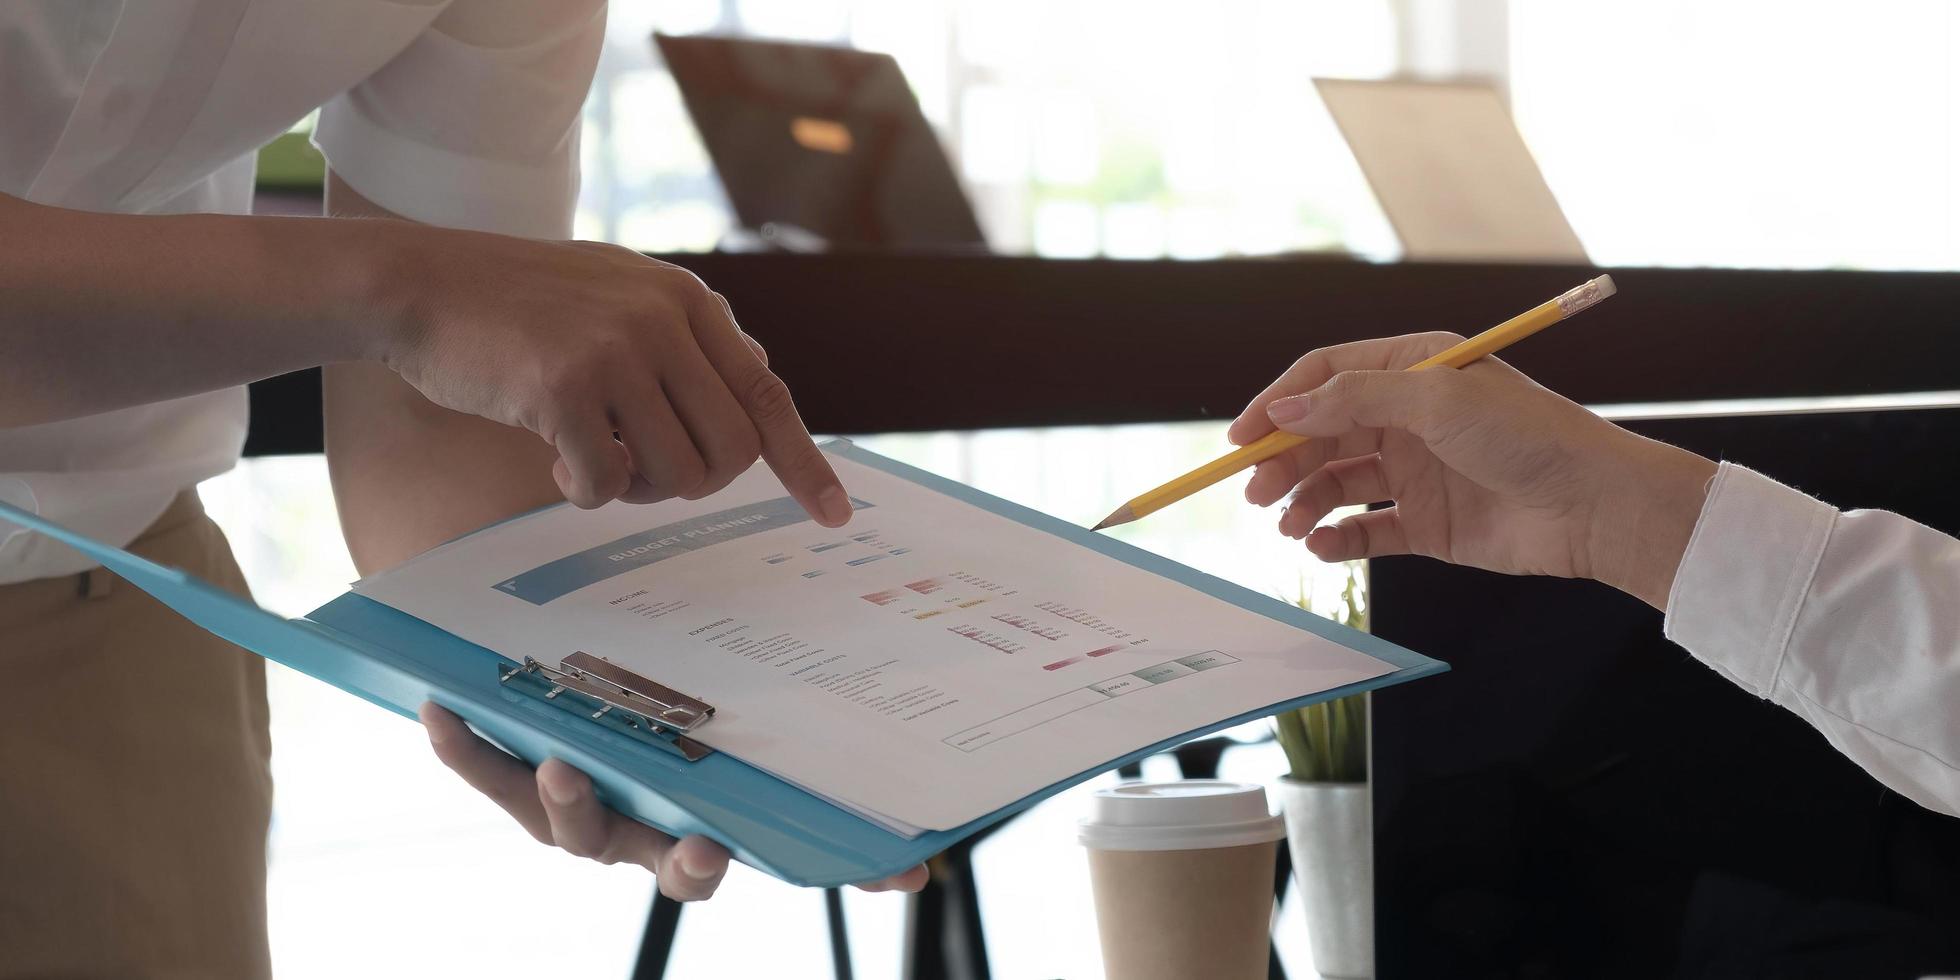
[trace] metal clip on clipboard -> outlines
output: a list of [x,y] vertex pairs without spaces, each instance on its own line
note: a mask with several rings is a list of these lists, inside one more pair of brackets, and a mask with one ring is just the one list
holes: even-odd
[[[710,720],[716,710],[711,704],[676,691],[611,662],[580,651],[566,656],[556,667],[526,656],[522,665],[500,667],[499,683],[521,690],[631,737],[693,762],[710,754],[714,750],[685,736]],[[597,710],[560,698],[567,692],[576,693]]]

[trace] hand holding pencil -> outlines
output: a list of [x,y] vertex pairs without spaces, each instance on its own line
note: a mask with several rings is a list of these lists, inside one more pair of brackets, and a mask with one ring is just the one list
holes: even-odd
[[[1586,309],[1616,292],[1610,276],[1600,276],[1470,339],[1456,338],[1457,343],[1403,369],[1416,372],[1435,367],[1459,368]],[[1227,477],[1300,444],[1303,438],[1287,432],[1278,430],[1127,502],[1091,530],[1097,530],[1129,523],[1214,484]]]
[[[1249,502],[1264,507],[1290,497],[1278,529],[1326,561],[1414,554],[1505,573],[1597,578],[1662,607],[1715,467],[1707,459],[1628,432],[1542,386],[1496,358],[1483,356],[1455,370],[1410,370],[1418,365],[1439,362],[1466,342],[1454,334],[1430,333],[1357,342],[1309,352],[1253,400],[1227,433],[1241,447],[1285,445],[1259,461],[1245,492]],[[1385,502],[1394,506],[1351,515],[1323,528],[1316,525],[1338,507]]]

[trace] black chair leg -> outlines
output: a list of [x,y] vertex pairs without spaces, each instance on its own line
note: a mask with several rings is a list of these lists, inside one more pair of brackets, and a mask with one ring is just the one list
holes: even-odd
[[826,888],[824,895],[831,953],[835,980],[853,980],[853,966],[848,939],[842,893],[839,888]]
[[631,977],[635,980],[663,980],[677,934],[683,904],[656,892]]

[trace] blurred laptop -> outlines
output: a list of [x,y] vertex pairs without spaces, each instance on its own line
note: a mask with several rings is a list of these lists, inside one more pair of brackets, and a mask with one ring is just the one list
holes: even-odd
[[714,37],[655,34],[654,40],[682,94],[741,226],[771,246],[797,251],[827,248],[984,249],[985,241],[969,199],[895,60],[889,55],[828,46]]
[[1500,94],[1489,86],[1471,83],[1315,79],[1316,88],[1361,167],[1410,260],[1588,262],[1588,258],[1519,133]]

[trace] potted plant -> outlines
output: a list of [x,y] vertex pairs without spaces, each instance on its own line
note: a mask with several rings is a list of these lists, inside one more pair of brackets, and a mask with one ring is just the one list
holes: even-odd
[[[1374,968],[1372,812],[1368,772],[1368,697],[1365,693],[1283,712],[1275,717],[1278,739],[1289,761],[1290,773],[1280,778],[1277,792],[1285,818],[1295,879],[1306,910],[1314,967],[1324,978],[1372,977]],[[1365,565],[1349,562],[1338,608],[1323,616],[1366,631]],[[1312,596],[1303,588],[1295,603],[1313,612]]]

